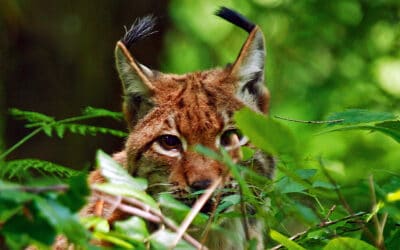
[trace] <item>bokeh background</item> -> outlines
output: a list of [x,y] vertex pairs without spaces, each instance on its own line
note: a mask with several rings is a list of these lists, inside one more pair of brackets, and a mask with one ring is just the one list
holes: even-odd
[[[271,114],[302,120],[324,120],[331,112],[339,112],[349,108],[359,108],[400,113],[400,2],[396,0],[378,0],[374,1],[356,0],[321,1],[285,0],[217,1],[213,0],[127,1],[104,0],[100,1],[2,0],[0,7],[0,152],[14,144],[29,132],[20,121],[16,121],[8,115],[8,109],[12,107],[40,112],[59,118],[63,118],[79,114],[84,107],[91,106],[120,111],[121,89],[114,65],[113,52],[115,43],[124,33],[124,25],[128,26],[138,17],[151,13],[159,17],[157,29],[158,33],[138,44],[132,51],[138,60],[149,67],[166,72],[181,73],[206,69],[234,61],[247,35],[244,31],[214,16],[213,12],[222,5],[236,9],[261,26],[266,38],[267,50],[266,83],[272,94]],[[371,174],[382,180],[400,171],[400,146],[393,140],[381,134],[353,131],[320,135],[321,125],[310,125],[283,121],[293,130],[303,154],[302,160],[296,163],[301,168],[312,166],[319,159],[323,159],[327,167],[342,184]],[[37,158],[51,161],[77,169],[87,167],[93,164],[95,150],[101,148],[110,153],[117,151],[123,146],[123,140],[109,136],[83,137],[68,134],[63,140],[39,135],[10,155],[8,159],[23,158]],[[125,124],[106,121],[98,121],[104,126],[125,130]]]

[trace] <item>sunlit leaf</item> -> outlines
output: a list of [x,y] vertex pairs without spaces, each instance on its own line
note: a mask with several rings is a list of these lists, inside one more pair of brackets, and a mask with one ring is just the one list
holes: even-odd
[[102,183],[100,184],[96,184],[92,185],[96,190],[109,194],[116,196],[129,197],[135,198],[141,201],[155,209],[158,209],[158,206],[154,199],[144,191],[137,189],[135,189],[130,186],[125,184],[106,183]]
[[272,119],[258,113],[256,113],[247,108],[245,108],[237,112],[236,111],[234,118],[238,126],[245,135],[249,137],[251,143],[266,152],[274,154],[279,153],[293,153],[295,150],[295,140],[293,135],[291,131],[286,127],[280,123]]
[[291,240],[287,237],[274,230],[270,230],[270,236],[272,239],[286,247],[289,250],[304,250],[306,249],[299,245],[295,242]]
[[104,151],[99,150],[96,157],[97,165],[100,170],[102,176],[106,178],[110,183],[117,184],[123,184],[125,187],[137,190],[145,190],[147,187],[147,180],[139,178],[134,178],[121,166],[111,157],[103,152]]
[[322,249],[325,250],[350,250],[348,249],[355,250],[375,250],[376,248],[369,244],[361,240],[353,238],[344,237],[340,237],[332,240]]
[[149,233],[147,229],[146,222],[142,219],[138,217],[134,216],[124,221],[117,221],[114,225],[115,231],[121,234],[122,235],[126,236],[126,238],[131,239],[138,242],[143,242],[149,235]]

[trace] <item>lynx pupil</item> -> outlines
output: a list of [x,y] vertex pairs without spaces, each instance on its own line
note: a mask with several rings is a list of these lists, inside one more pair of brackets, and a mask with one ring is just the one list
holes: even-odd
[[164,149],[169,150],[180,150],[181,146],[181,142],[179,138],[177,136],[171,135],[163,135],[158,138],[158,142]]

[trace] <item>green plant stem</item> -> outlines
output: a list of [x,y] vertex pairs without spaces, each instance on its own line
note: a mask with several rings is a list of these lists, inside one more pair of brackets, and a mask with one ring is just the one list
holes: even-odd
[[60,120],[56,121],[56,123],[66,123],[79,121],[86,120],[94,118],[102,117],[101,116],[95,115],[85,115],[83,116],[73,117]]
[[19,141],[10,148],[0,155],[0,160],[4,159],[4,158],[19,147],[30,139],[37,134],[43,130],[43,128],[37,128],[29,134]]

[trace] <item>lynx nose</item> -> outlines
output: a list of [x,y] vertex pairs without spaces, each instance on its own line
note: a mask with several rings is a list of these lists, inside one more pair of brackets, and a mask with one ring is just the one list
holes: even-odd
[[212,180],[208,179],[206,179],[202,180],[193,182],[190,186],[193,191],[197,191],[206,189],[212,184]]

